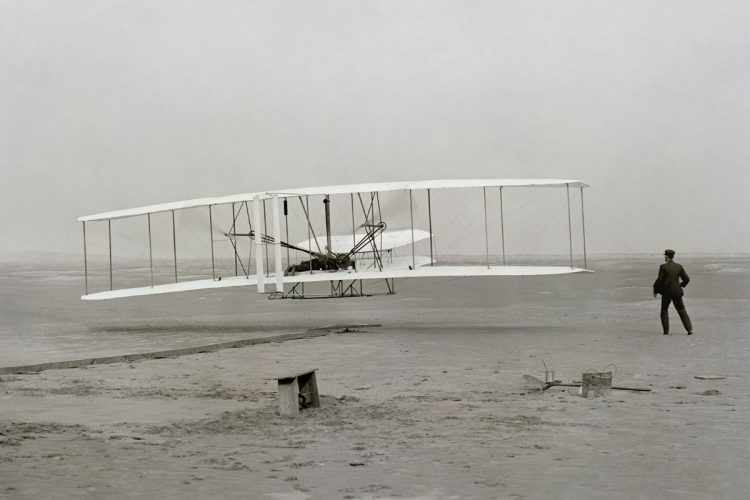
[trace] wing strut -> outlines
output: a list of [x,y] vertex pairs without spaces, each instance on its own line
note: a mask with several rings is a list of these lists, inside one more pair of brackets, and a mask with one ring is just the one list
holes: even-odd
[[153,289],[154,285],[153,260],[152,244],[151,221],[151,213],[147,213],[148,242],[150,273],[151,286]]
[[[286,197],[283,200],[283,212],[285,223],[285,238],[288,243],[289,240],[288,216],[288,201]],[[290,259],[290,254],[289,247],[286,247],[286,255],[287,265],[289,265]]]
[[[233,232],[229,237],[230,244],[233,246],[234,255],[235,259],[235,264],[239,263],[240,268],[241,267],[243,274],[247,278],[249,277],[250,269],[250,255],[248,261],[248,268],[246,269],[242,260],[240,256],[239,256],[236,238],[237,234]],[[238,274],[235,275],[238,276]]]
[[[249,205],[247,201],[243,202],[245,209],[249,231],[252,231],[252,221],[249,208]],[[252,260],[252,253],[253,245],[249,243],[248,246],[248,261],[247,259],[248,264],[247,268],[246,277],[249,277],[251,264]],[[242,262],[242,257],[238,255],[238,259]],[[244,272],[244,265],[243,270]]]
[[486,265],[488,269],[490,268],[489,261],[489,249],[488,234],[487,211],[487,202],[486,187],[483,187],[483,198],[484,220],[485,239],[486,261]]
[[373,244],[376,237],[379,233],[382,234],[386,227],[385,223],[381,221],[377,224],[373,225],[368,225],[367,230],[365,234],[359,242],[355,244],[352,248],[345,256],[350,257],[357,253],[369,243]]
[[175,211],[171,210],[172,229],[173,243],[174,268],[175,279],[175,283],[179,282],[178,281],[177,263],[176,242],[176,236],[175,215]]
[[352,224],[352,235],[353,243],[352,241],[353,246],[356,245],[356,232],[355,223],[354,208],[354,204],[353,193],[350,193],[351,216]]
[[413,205],[413,198],[412,191],[410,188],[409,193],[410,210],[411,232],[411,238],[412,260],[412,269],[416,268],[415,261],[415,251],[414,232],[414,228]]
[[[266,203],[266,199],[262,199],[263,213],[263,220],[264,234],[268,234],[267,216]],[[265,256],[265,268],[267,272],[270,271],[269,259],[268,250],[268,245],[264,243],[263,247]],[[258,227],[256,225],[256,230]]]
[[112,265],[112,248],[111,225],[111,219],[108,219],[108,240],[109,270],[109,278],[110,290],[113,290]]
[[[374,220],[374,206],[375,196],[371,193],[370,208],[366,210],[360,193],[357,193],[361,208],[365,217],[365,221],[364,225],[367,229],[367,234],[369,234],[372,229],[376,227]],[[371,244],[374,264],[378,266],[379,270],[383,269],[382,259],[378,250],[376,242],[374,237],[369,238]],[[372,220],[370,223],[370,216]],[[382,216],[381,218],[381,225],[382,223]]]
[[211,254],[212,276],[213,281],[216,279],[215,264],[214,247],[213,228],[212,205],[209,204],[208,208],[209,210],[209,226],[210,244]]
[[[302,196],[299,197],[300,204],[301,204],[306,217],[308,233],[308,251],[312,254],[311,245],[311,237],[312,227],[309,218],[309,196],[305,195],[305,203],[302,202]],[[309,270],[311,275],[313,274],[312,265],[312,261],[313,260],[309,259]],[[319,249],[316,237],[315,242]],[[303,291],[304,289],[304,283],[303,285]]]
[[[257,290],[260,294],[265,292],[265,276],[263,264],[263,257],[262,238],[255,238],[255,247],[256,251],[255,253],[257,284]],[[253,201],[254,207],[254,225],[256,229],[260,227],[260,199],[259,195],[256,195]]]
[[581,210],[582,222],[583,246],[584,268],[588,268],[587,263],[586,235],[585,224],[584,204],[583,191],[583,186],[580,186],[580,190]]
[[506,265],[505,247],[504,228],[503,198],[503,188],[501,185],[499,188],[499,195],[500,217],[500,234],[501,238],[502,258],[503,265]]
[[[382,247],[382,236],[385,225],[382,218],[382,213],[379,195],[379,192],[375,191],[374,196],[376,197],[377,203],[379,222],[380,227],[381,225],[380,234],[380,247]],[[392,278],[390,282],[387,278],[385,281],[386,284],[387,294],[391,294],[395,293],[395,280]],[[380,268],[382,271],[382,255],[380,258]],[[373,226],[374,224],[374,206],[373,208]]]
[[[377,203],[379,222],[380,223],[384,224],[383,222],[381,206],[379,194],[379,192],[375,192],[376,199]],[[382,249],[383,243],[383,233],[381,230],[380,235],[380,246]]]
[[573,254],[572,231],[571,213],[570,202],[570,185],[566,184],[567,211],[568,215],[569,242],[570,267],[573,268]]
[[84,266],[84,295],[88,295],[88,282],[87,261],[87,255],[86,232],[86,221],[82,221],[83,241]]
[[[235,276],[238,276],[238,258],[236,246],[232,239],[229,240],[232,242],[234,249],[234,258]],[[232,226],[232,233],[236,233],[236,210],[234,201],[231,205],[232,209],[232,219],[233,217]]]
[[281,256],[281,245],[280,222],[280,214],[279,199],[278,195],[274,195],[271,199],[272,207],[272,227],[274,234],[274,266],[276,290],[278,292],[284,292],[282,263]]
[[330,254],[332,252],[331,235],[331,228],[330,205],[330,199],[329,195],[325,195],[324,199],[323,199],[325,215],[326,237],[326,254]]
[[[309,198],[306,197],[306,201],[308,201],[308,206],[306,207],[302,200],[302,198],[300,195],[299,200],[305,214],[306,219],[308,227],[308,236],[311,232],[314,240],[319,253],[321,254],[323,253],[321,249],[314,231],[312,227],[309,215]],[[309,243],[310,238],[308,238]]]
[[431,211],[431,200],[430,189],[427,189],[428,214],[428,219],[430,246],[430,265],[434,267],[433,244],[432,224]]

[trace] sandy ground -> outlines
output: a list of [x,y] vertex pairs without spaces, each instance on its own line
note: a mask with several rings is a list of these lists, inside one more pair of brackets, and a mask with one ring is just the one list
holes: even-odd
[[[181,357],[0,377],[0,498],[199,498],[340,499],[397,498],[446,499],[542,498],[673,499],[746,498],[750,487],[750,391],[747,380],[750,370],[750,301],[745,297],[728,298],[699,287],[688,303],[698,334],[685,337],[673,313],[673,336],[659,334],[656,301],[649,300],[646,287],[623,298],[620,294],[572,306],[567,297],[549,298],[549,292],[534,290],[542,300],[510,303],[498,308],[460,304],[456,308],[416,306],[417,314],[429,314],[432,323],[426,327],[382,314],[383,328]],[[579,379],[584,370],[614,368],[616,384],[652,388],[650,394],[613,391],[603,398],[583,399],[572,389],[553,388],[541,394],[524,387],[523,373],[543,377],[542,359],[565,381]],[[292,419],[278,417],[275,375],[305,367],[317,367],[323,407]],[[700,375],[721,375],[723,380],[697,380]],[[398,300],[411,299],[408,290]]]
[[[740,360],[715,355],[706,336],[620,335],[615,345],[591,333],[542,329],[474,329],[459,337],[452,329],[405,332],[373,329],[367,331],[163,360],[1,377],[0,494],[13,498],[68,497],[101,497],[362,498],[744,498],[750,487],[749,393]],[[522,373],[540,375],[542,358],[564,379],[577,378],[581,371],[617,360],[615,383],[652,387],[653,393],[611,392],[606,398],[582,399],[571,390],[551,389],[541,395],[523,389]],[[278,417],[274,375],[302,366],[318,367],[323,407],[290,420]],[[649,351],[649,363],[630,364],[629,357],[640,351]],[[700,381],[693,376],[711,373],[726,375],[726,380]],[[565,345],[552,346],[550,339],[565,334]]]

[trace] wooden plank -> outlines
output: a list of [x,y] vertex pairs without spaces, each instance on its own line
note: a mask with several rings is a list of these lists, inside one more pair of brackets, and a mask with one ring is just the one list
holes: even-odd
[[292,417],[296,417],[299,413],[299,393],[298,378],[293,378],[291,379],[287,379],[279,380],[278,388],[279,396],[279,411],[281,416]]
[[0,375],[7,374],[35,373],[47,370],[58,369],[78,368],[86,366],[127,362],[132,362],[156,359],[171,358],[210,352],[233,348],[239,348],[262,344],[314,338],[328,335],[333,329],[327,327],[298,333],[283,334],[269,337],[256,338],[236,340],[212,344],[151,352],[89,358],[74,360],[4,367],[0,367]]
[[305,398],[300,400],[301,405],[304,401],[305,408],[320,408],[320,401],[315,370],[313,371],[298,377],[299,388],[300,392]]
[[[318,370],[316,368],[309,368],[311,369],[306,369],[296,372],[287,373],[283,373],[276,377],[279,382],[283,380],[297,378],[313,373]],[[327,331],[331,329],[326,328]]]

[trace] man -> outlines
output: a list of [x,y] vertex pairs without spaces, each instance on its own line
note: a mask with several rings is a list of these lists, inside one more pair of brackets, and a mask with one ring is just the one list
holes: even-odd
[[668,310],[670,303],[673,303],[678,313],[684,327],[688,336],[693,333],[692,324],[684,305],[683,300],[683,289],[689,283],[690,279],[682,265],[673,261],[675,252],[672,248],[664,251],[665,263],[660,266],[658,276],[653,286],[654,298],[659,292],[662,296],[661,305],[661,321],[664,335],[669,335],[669,323]]

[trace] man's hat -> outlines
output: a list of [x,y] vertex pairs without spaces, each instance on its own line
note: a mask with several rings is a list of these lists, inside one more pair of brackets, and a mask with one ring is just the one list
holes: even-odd
[[664,251],[664,255],[670,258],[673,258],[675,254],[675,251],[671,249],[667,249]]

